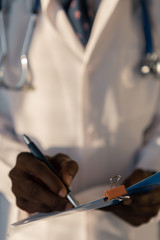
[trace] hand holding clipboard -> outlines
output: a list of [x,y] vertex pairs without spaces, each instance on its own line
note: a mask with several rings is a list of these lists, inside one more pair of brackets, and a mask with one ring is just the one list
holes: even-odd
[[[114,199],[108,200],[106,196],[95,201],[87,203],[88,204],[81,205],[75,208],[73,208],[69,210],[61,212],[43,213],[39,213],[35,214],[28,218],[27,218],[15,223],[13,223],[13,226],[18,226],[29,223],[39,220],[48,218],[49,217],[58,217],[67,215],[72,214],[75,212],[87,211],[88,210],[103,208],[109,207],[108,210],[111,206],[114,213],[114,211],[113,209],[116,209],[118,203],[120,203],[120,199],[117,199],[117,197]],[[157,173],[137,183],[126,189],[127,191],[127,196],[131,196],[137,194],[146,194],[151,191],[155,190],[156,192],[156,188],[160,187],[160,172]],[[118,208],[120,208],[123,203],[121,203]]]

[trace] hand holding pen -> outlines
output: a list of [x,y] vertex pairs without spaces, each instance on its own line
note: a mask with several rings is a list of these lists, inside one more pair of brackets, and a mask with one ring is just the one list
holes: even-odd
[[[78,169],[78,166],[76,162],[72,160],[67,156],[63,154],[59,154],[52,158],[47,157],[47,158],[43,156],[48,163],[52,165],[53,169],[41,160],[34,156],[40,153],[43,155],[38,149],[33,151],[32,149],[33,154],[29,153],[20,153],[17,158],[17,162],[15,166],[11,171],[9,175],[12,181],[12,190],[16,197],[17,205],[22,209],[30,213],[39,212],[61,211],[70,209],[74,206],[78,206],[78,203],[71,193],[69,187]],[[29,138],[26,138],[25,142],[29,145],[31,143]],[[35,145],[33,142],[30,146]],[[29,142],[26,141],[28,139]],[[67,197],[69,200],[68,202]]]

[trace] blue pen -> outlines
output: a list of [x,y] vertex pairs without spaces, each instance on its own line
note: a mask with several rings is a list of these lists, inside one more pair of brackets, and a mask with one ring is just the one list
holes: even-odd
[[35,157],[47,165],[49,169],[51,169],[56,176],[58,176],[60,180],[61,180],[65,187],[67,191],[67,197],[70,202],[74,207],[78,207],[79,205],[78,201],[75,198],[68,187],[67,186],[63,181],[56,171],[53,166],[45,157],[35,144],[28,136],[24,134],[23,137],[24,140],[26,144],[30,150],[31,152],[34,156]]

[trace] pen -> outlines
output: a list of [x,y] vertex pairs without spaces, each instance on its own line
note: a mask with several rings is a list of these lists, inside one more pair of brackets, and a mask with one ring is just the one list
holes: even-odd
[[67,186],[63,181],[56,171],[53,166],[45,157],[35,144],[28,136],[24,134],[23,137],[24,141],[30,150],[31,152],[34,156],[35,157],[47,165],[50,170],[52,170],[53,173],[61,180],[65,187],[67,191],[67,197],[70,202],[74,207],[78,207],[79,205],[78,201],[75,198],[70,190]]

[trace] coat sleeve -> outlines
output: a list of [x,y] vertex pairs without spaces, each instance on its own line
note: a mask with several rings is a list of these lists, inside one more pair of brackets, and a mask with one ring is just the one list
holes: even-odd
[[16,133],[14,129],[14,125],[12,120],[11,113],[8,102],[7,91],[3,89],[0,89],[0,239],[4,239],[5,240],[7,235],[7,232],[11,223],[17,221],[17,217],[19,216],[20,210],[16,207],[15,198],[11,190],[11,181],[8,175],[10,171],[15,164],[16,160],[16,157],[19,152],[24,151],[24,147],[23,144],[20,139]]
[[1,178],[0,185],[0,193],[4,195],[9,201],[13,199],[12,193],[11,190],[11,182],[8,176],[8,174],[11,169],[15,164],[16,160],[16,156],[22,151],[24,151],[25,147],[23,143],[15,132],[14,127],[13,121],[12,120],[8,102],[6,90],[0,89],[0,180]]
[[138,162],[136,167],[147,170],[160,171],[160,99],[159,99],[156,113],[154,116],[152,121],[150,125],[146,130],[144,134],[144,139],[143,144],[139,152],[138,157]]
[[0,90],[0,161],[2,161],[7,165],[11,167],[13,167],[15,163],[16,157],[19,152],[23,150],[24,152],[24,145],[20,137],[16,134],[9,107],[7,96],[7,92],[4,90]]

